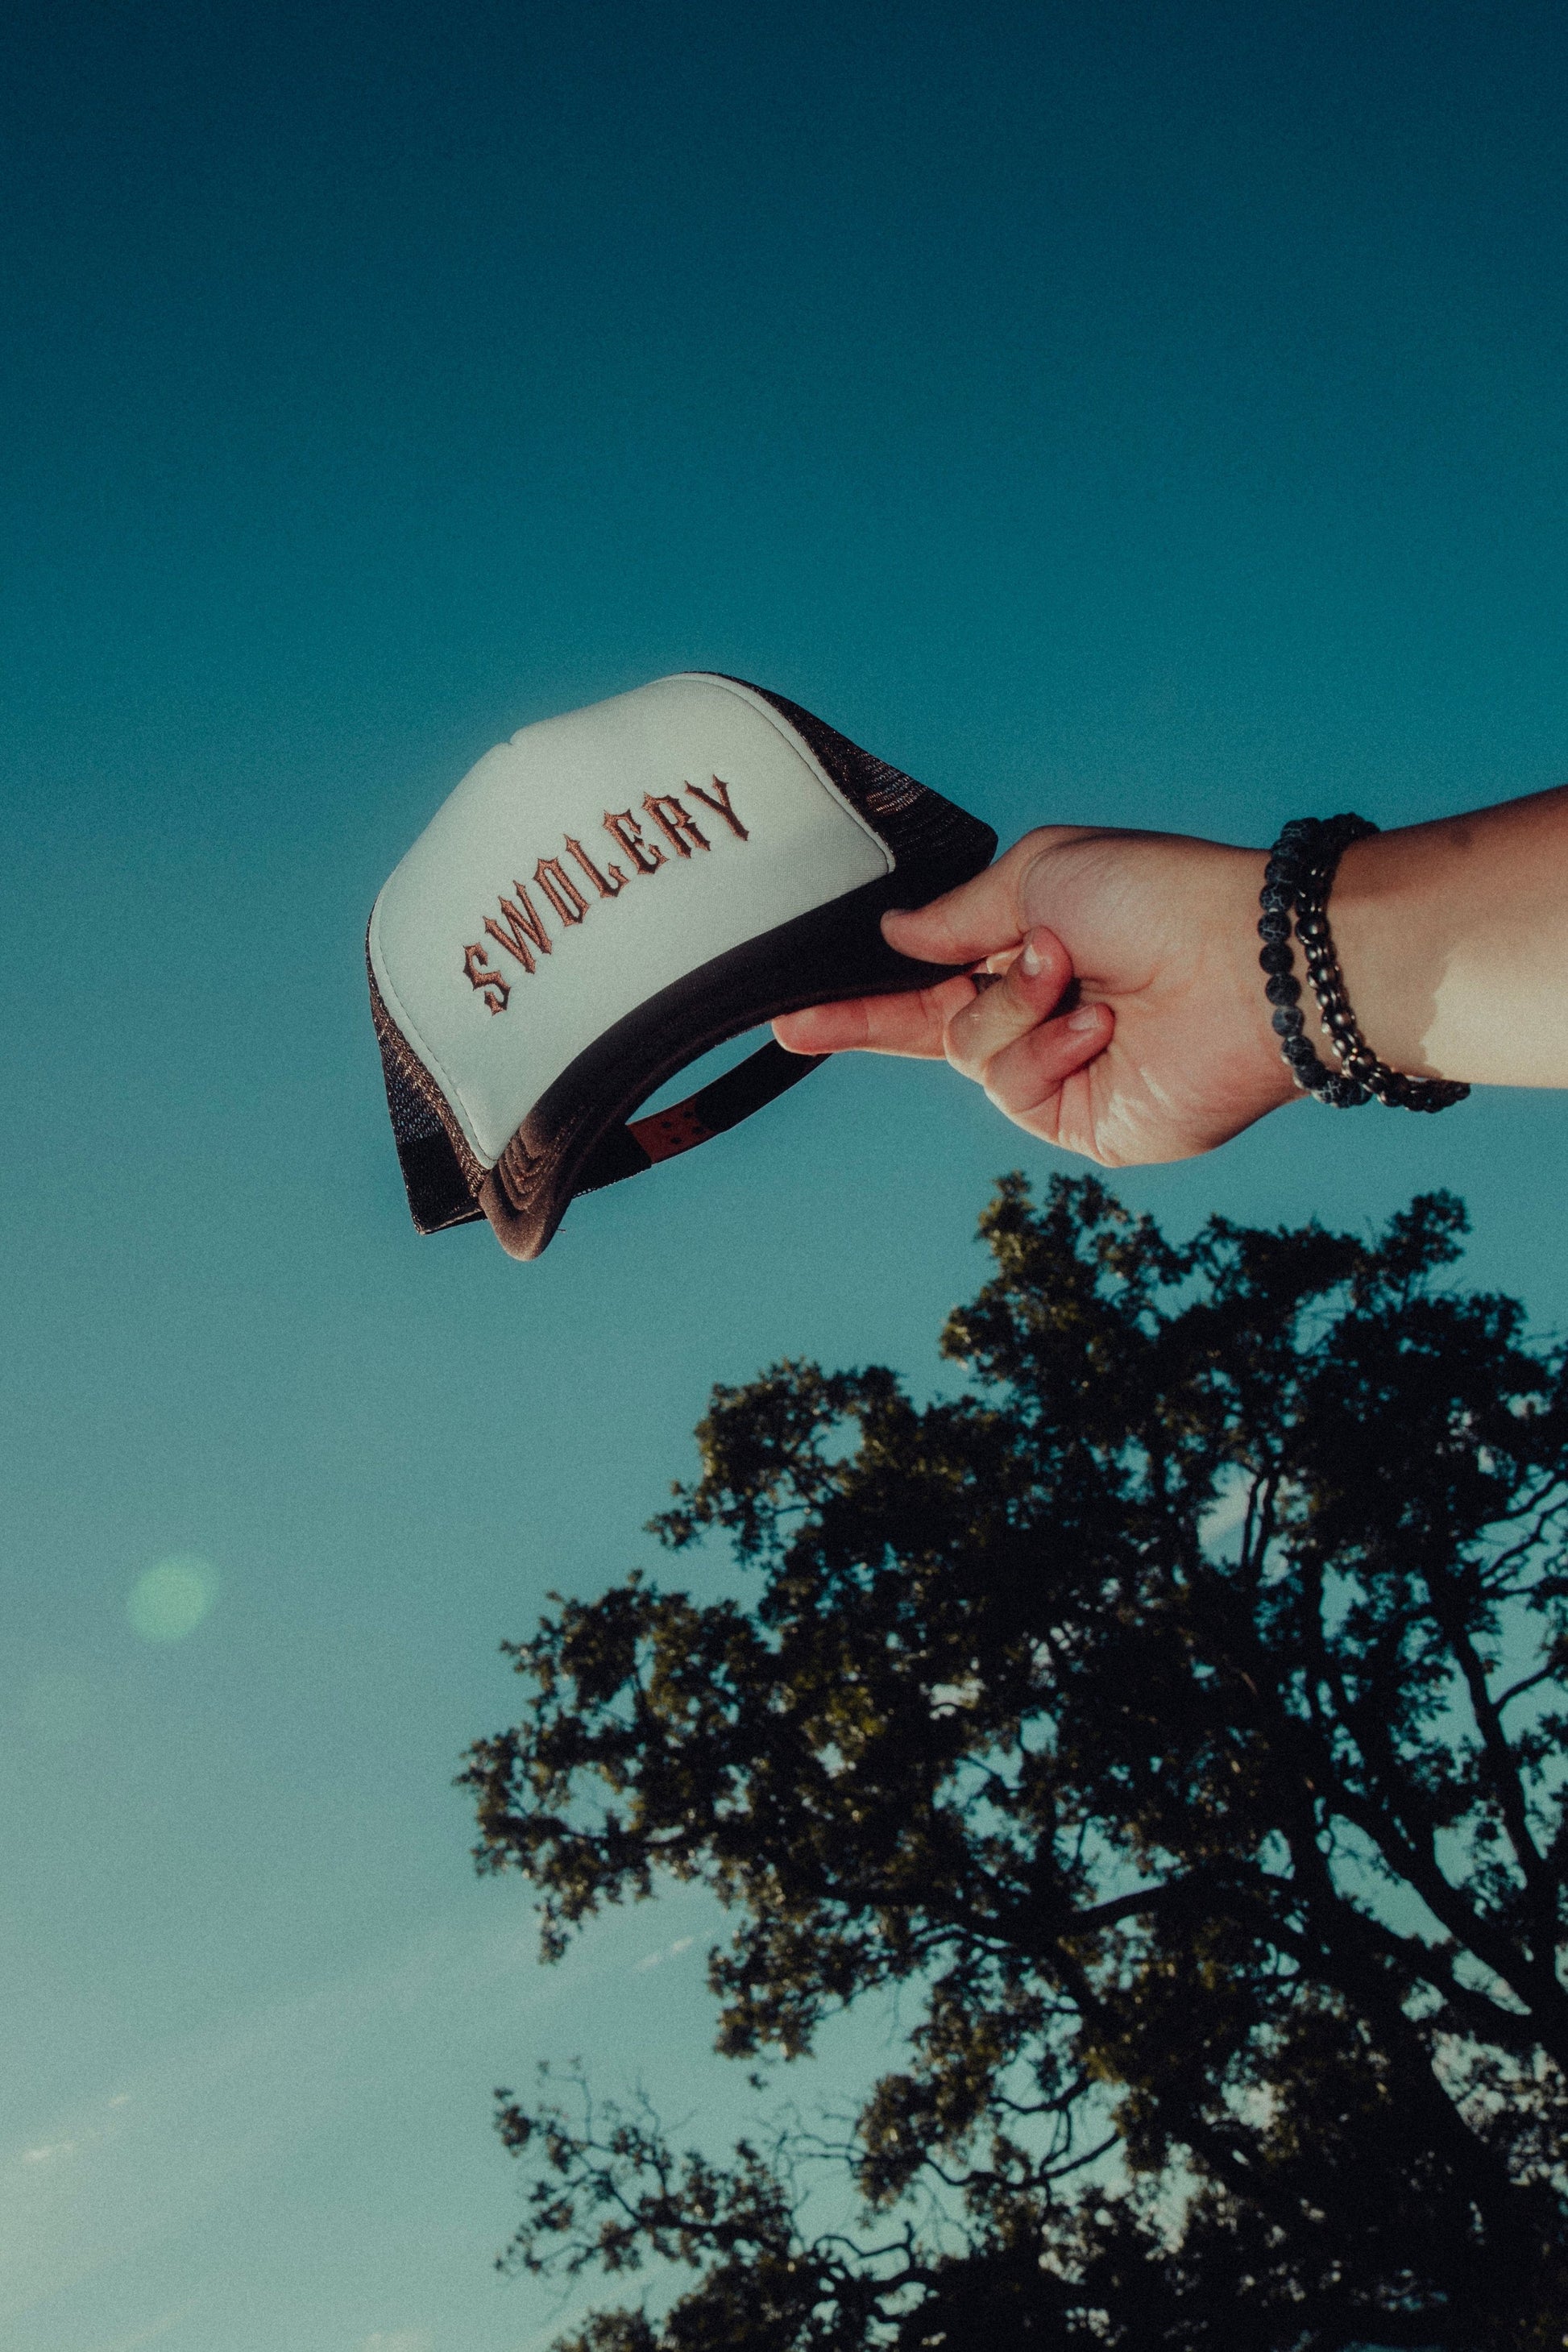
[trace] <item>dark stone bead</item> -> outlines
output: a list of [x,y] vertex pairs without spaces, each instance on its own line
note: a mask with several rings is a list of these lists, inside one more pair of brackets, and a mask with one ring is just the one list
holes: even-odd
[[1328,937],[1328,926],[1325,917],[1320,912],[1307,912],[1299,917],[1297,925],[1298,934],[1304,945],[1326,940]]
[[1265,912],[1288,910],[1291,903],[1291,895],[1276,884],[1267,882],[1259,896],[1260,909]]
[[1267,973],[1272,974],[1290,971],[1293,964],[1292,950],[1288,943],[1279,942],[1266,945],[1260,952],[1258,959],[1260,968]]
[[1257,924],[1258,936],[1266,940],[1278,940],[1289,939],[1291,926],[1288,912],[1269,910],[1261,915]]
[[1301,985],[1292,973],[1277,973],[1268,979],[1265,992],[1267,1000],[1272,1004],[1280,1005],[1293,1004],[1299,1000],[1301,992]]
[[1275,1011],[1271,1017],[1271,1025],[1276,1034],[1282,1037],[1289,1037],[1300,1032],[1303,1024],[1303,1017],[1300,1010],[1295,1007],[1287,1006]]
[[1293,892],[1300,880],[1301,869],[1300,861],[1292,856],[1277,852],[1269,857],[1265,869],[1265,885],[1287,888]]
[[1372,1097],[1366,1089],[1341,1076],[1331,1079],[1323,1090],[1322,1098],[1335,1108],[1358,1108],[1368,1102]]
[[1285,1057],[1295,1066],[1310,1069],[1316,1065],[1317,1057],[1310,1041],[1304,1035],[1298,1035],[1287,1040],[1282,1048]]

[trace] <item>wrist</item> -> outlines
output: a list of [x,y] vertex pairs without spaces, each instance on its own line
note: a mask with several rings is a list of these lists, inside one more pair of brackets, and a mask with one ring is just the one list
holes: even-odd
[[[1330,819],[1297,819],[1284,826],[1266,867],[1258,931],[1266,943],[1259,952],[1259,967],[1269,975],[1265,994],[1279,1006],[1272,1024],[1283,1039],[1281,1051],[1298,1083],[1318,1099],[1338,1108],[1355,1108],[1373,1098],[1388,1107],[1431,1114],[1465,1099],[1469,1086],[1395,1069],[1372,1048],[1347,995],[1343,970],[1328,919],[1327,903],[1343,856],[1353,844],[1376,833],[1365,819],[1348,812]],[[1317,1051],[1301,1008],[1302,984],[1294,972],[1296,950],[1300,951],[1320,1024],[1331,1034],[1332,1058],[1327,1060]]]
[[[1226,848],[1219,853],[1225,862],[1218,875],[1222,910],[1216,910],[1216,933],[1226,940],[1228,968],[1226,984],[1235,1010],[1227,1030],[1234,1041],[1235,1075],[1260,1102],[1260,1112],[1301,1098],[1300,1090],[1281,1055],[1281,1038],[1273,1026],[1274,1007],[1266,995],[1266,976],[1259,967],[1258,925],[1268,851]],[[1300,1003],[1306,1031],[1321,1053],[1327,1052],[1327,1042],[1304,981]]]
[[1350,1004],[1370,1047],[1388,1066],[1410,1076],[1456,1078],[1467,1074],[1443,1066],[1432,1056],[1437,995],[1445,961],[1443,887],[1430,860],[1411,856],[1408,835],[1373,835],[1351,844],[1342,856],[1328,903],[1328,920]]

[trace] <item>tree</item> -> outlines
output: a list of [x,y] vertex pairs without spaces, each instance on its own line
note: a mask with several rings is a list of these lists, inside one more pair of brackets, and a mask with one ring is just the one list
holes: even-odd
[[[716,1891],[738,1924],[709,1962],[722,2051],[744,2059],[803,2053],[828,2011],[898,1984],[916,2011],[902,2055],[837,2141],[789,2122],[721,2162],[672,2149],[651,2115],[598,2108],[585,2083],[500,2101],[500,2129],[534,2175],[510,2264],[556,2273],[671,2258],[696,2275],[663,2316],[612,2309],[569,2339],[578,2352],[826,2352],[1026,2345],[1302,2352],[1374,2343],[1538,2351],[1568,2343],[1568,1823],[1563,1754],[1568,1668],[1568,1382],[1562,1351],[1528,1343],[1519,1302],[1454,1286],[1464,1211],[1450,1196],[1419,1198],[1377,1239],[1212,1223],[1180,1248],[1090,1179],[1054,1181],[1043,1206],[1010,1177],[982,1220],[994,1271],[941,1341],[969,1376],[963,1393],[917,1406],[891,1373],[782,1363],[746,1387],[717,1389],[700,1433],[702,1475],[654,1526],[675,1551],[714,1530],[762,1577],[754,1602],[703,1605],[633,1576],[593,1602],[560,1601],[512,1654],[531,1690],[524,1721],[470,1751],[484,1870],[521,1869],[541,1898],[547,1958],[600,1906],[692,1879]],[[811,2162],[838,2166],[856,2200],[848,2227],[815,2230],[800,2205]]]

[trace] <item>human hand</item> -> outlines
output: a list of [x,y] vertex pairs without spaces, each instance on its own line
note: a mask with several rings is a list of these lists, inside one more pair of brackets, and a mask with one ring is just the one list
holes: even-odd
[[1171,1160],[1210,1150],[1298,1094],[1270,1025],[1255,932],[1264,855],[1172,835],[1047,826],[1028,834],[982,875],[923,908],[886,915],[883,933],[900,952],[938,962],[983,966],[992,984],[965,972],[921,992],[848,1000],[787,1015],[773,1024],[780,1044],[799,1054],[857,1050],[946,1059],[1025,1130],[1107,1166]]

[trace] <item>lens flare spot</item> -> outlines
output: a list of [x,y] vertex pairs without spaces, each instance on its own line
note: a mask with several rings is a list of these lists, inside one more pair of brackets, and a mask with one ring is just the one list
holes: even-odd
[[130,1626],[141,1638],[155,1643],[171,1643],[184,1639],[209,1615],[218,1597],[218,1576],[211,1563],[196,1555],[178,1554],[161,1559],[142,1573],[131,1588],[126,1605]]

